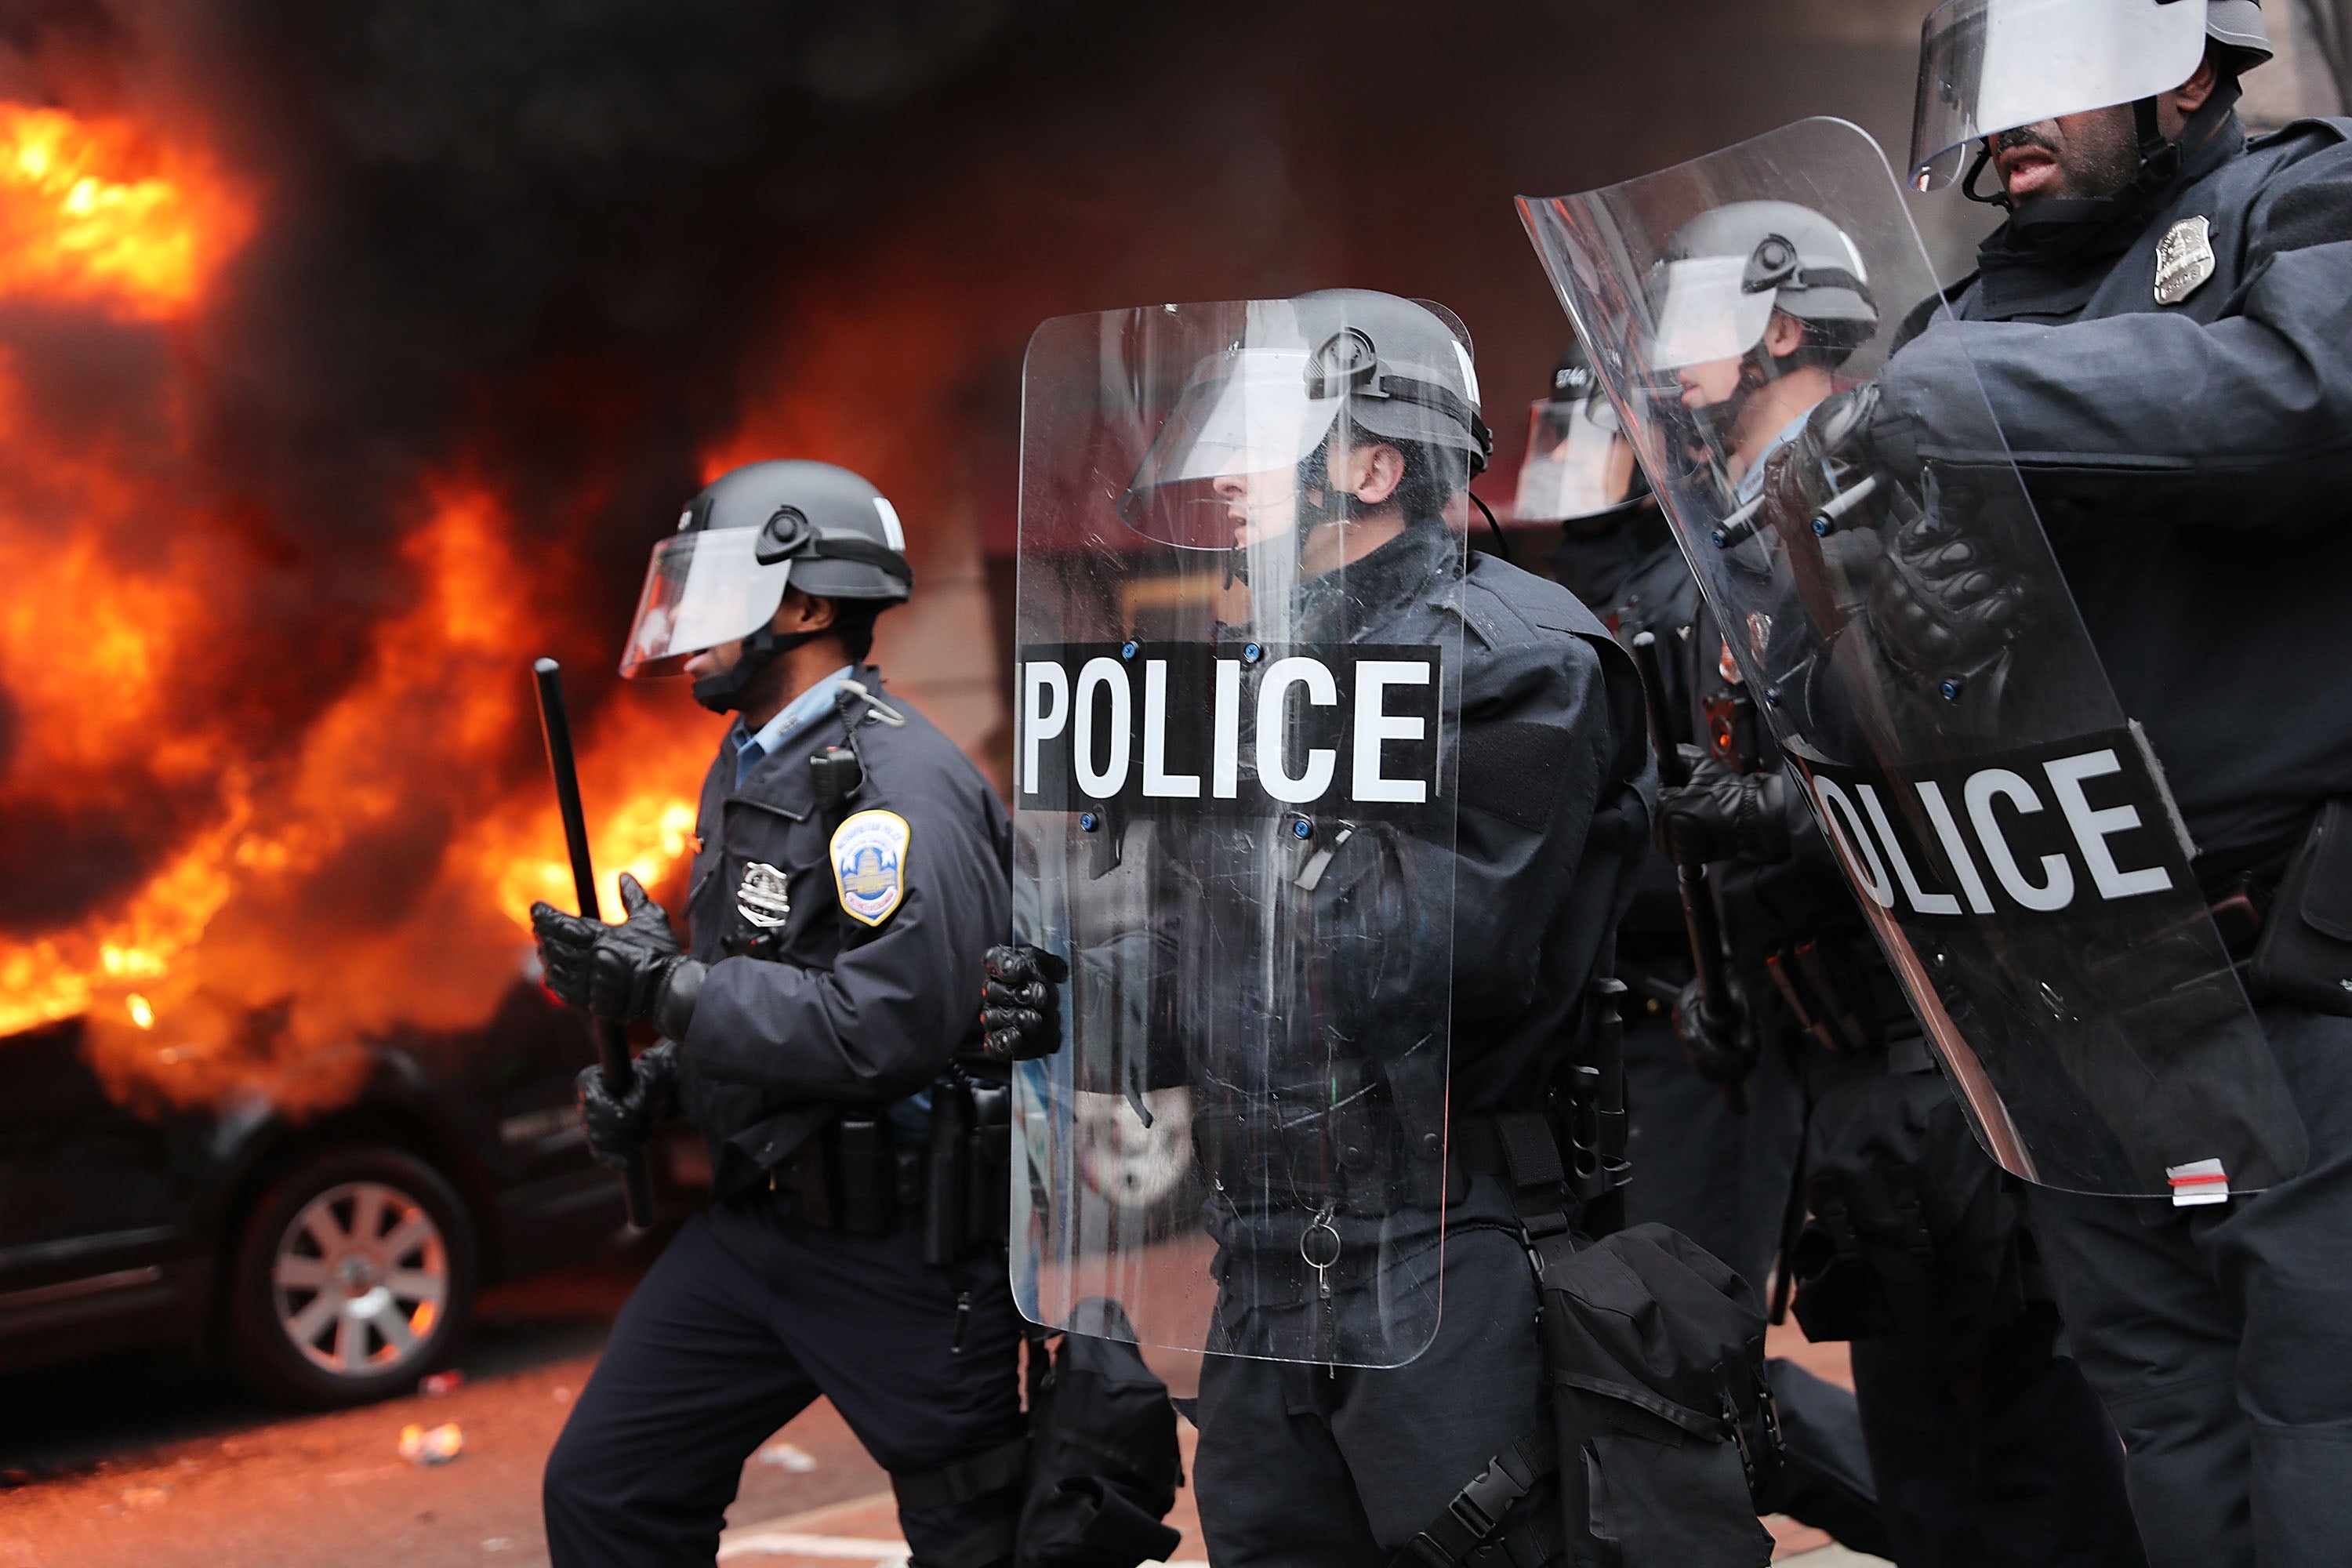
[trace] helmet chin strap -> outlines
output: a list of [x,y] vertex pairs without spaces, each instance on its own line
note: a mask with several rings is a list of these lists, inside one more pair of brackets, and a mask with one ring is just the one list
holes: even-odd
[[738,659],[729,669],[694,680],[691,689],[695,701],[715,713],[725,714],[738,710],[751,685],[763,670],[784,653],[828,634],[830,627],[779,636],[771,625],[742,639]]

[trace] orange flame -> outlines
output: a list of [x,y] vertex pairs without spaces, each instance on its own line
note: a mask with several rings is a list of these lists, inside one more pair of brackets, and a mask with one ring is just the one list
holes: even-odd
[[0,103],[0,295],[99,302],[134,319],[170,319],[184,314],[199,298],[213,270],[242,244],[253,226],[250,208],[221,179],[207,158],[186,150],[152,147],[135,125],[114,120],[83,121],[60,110]]
[[[293,1108],[332,1103],[353,1089],[366,1067],[356,1043],[395,1024],[460,1029],[480,1021],[523,971],[530,900],[573,905],[559,816],[541,773],[516,783],[505,768],[517,735],[533,728],[525,661],[536,639],[502,506],[478,484],[455,479],[440,486],[404,552],[416,584],[412,607],[377,626],[371,670],[311,724],[293,762],[260,784],[234,766],[224,773],[224,812],[113,913],[74,931],[0,945],[0,1033],[87,1013],[87,1051],[109,1090],[128,1102],[207,1103],[236,1086],[262,1088]],[[617,917],[620,871],[656,885],[690,847],[695,817],[689,789],[710,742],[707,714],[660,700],[617,705],[585,740],[582,766],[607,917]],[[358,850],[394,859],[389,884],[410,889],[409,905],[393,921],[339,886],[339,868]],[[170,650],[148,640],[136,658],[164,661]],[[436,856],[422,873],[401,856]]]

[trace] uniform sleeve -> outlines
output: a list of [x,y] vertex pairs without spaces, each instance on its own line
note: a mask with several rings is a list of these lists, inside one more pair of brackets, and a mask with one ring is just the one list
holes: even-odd
[[2153,310],[2062,325],[1943,321],[1890,360],[1879,378],[1885,408],[1923,457],[1966,464],[1997,458],[1949,435],[1983,423],[1969,416],[1969,370],[1981,384],[2010,450],[2037,500],[2067,500],[2108,516],[2265,530],[2313,525],[2343,513],[2342,478],[2352,457],[2352,145],[2313,154],[2274,180],[2252,215],[2242,310],[2207,324],[2178,312]]
[[881,926],[845,947],[829,971],[741,957],[724,959],[709,971],[683,1047],[696,1067],[712,1078],[818,1100],[882,1103],[919,1091],[940,1071],[957,1048],[977,1035],[984,950],[1010,929],[1009,875],[982,801],[961,801],[944,783],[939,790],[893,805],[909,823],[903,899]]
[[1484,689],[1465,698],[1454,909],[1454,992],[1458,1030],[1483,1016],[1508,1016],[1524,1012],[1543,983],[1548,935],[1570,913],[1567,903],[1585,890],[1578,874],[1595,815],[1627,739],[1612,710],[1600,656],[1583,638],[1561,632],[1541,641],[1498,651]]

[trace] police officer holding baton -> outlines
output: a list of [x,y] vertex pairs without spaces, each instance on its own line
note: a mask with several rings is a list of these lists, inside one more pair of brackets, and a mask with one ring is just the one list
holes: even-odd
[[702,788],[689,891],[690,947],[681,944],[665,910],[625,876],[625,921],[613,927],[537,904],[531,911],[550,985],[568,1003],[624,1022],[648,1018],[663,1036],[617,1097],[593,1068],[581,1078],[583,1117],[597,1156],[616,1163],[645,1144],[657,1118],[682,1115],[709,1145],[712,1206],[688,1220],[632,1296],[549,1461],[543,1491],[551,1555],[559,1565],[709,1563],[744,1461],[759,1443],[823,1394],[891,1476],[915,1563],[975,1568],[1011,1561],[1026,1452],[1017,1372],[1022,1327],[1007,1287],[1002,1230],[1007,1089],[984,1061],[974,1012],[986,946],[1007,928],[1009,833],[1002,805],[961,751],[909,706],[887,696],[867,658],[876,616],[912,591],[899,521],[887,500],[860,477],[824,463],[777,460],[735,468],[695,498],[655,552],[621,672],[633,678],[687,673],[702,705],[734,715]]

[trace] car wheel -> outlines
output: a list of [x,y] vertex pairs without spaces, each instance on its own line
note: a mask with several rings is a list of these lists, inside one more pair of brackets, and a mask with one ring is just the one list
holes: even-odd
[[479,1267],[477,1231],[464,1205],[442,1175],[415,1155],[386,1145],[346,1145],[321,1150],[304,1158],[272,1185],[246,1219],[232,1262],[226,1334],[233,1360],[246,1378],[268,1397],[315,1407],[354,1405],[407,1390],[453,1355],[477,1292]]

